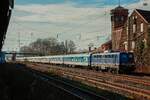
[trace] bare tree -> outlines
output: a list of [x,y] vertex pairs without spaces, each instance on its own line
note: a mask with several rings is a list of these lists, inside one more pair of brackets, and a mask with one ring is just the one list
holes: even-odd
[[62,42],[60,43],[56,40],[58,39],[52,38],[47,38],[45,39],[38,39],[34,42],[33,42],[27,46],[21,47],[20,51],[23,52],[31,52],[38,53],[42,55],[48,55],[48,54],[52,55],[57,54],[61,54],[68,53],[69,50],[69,53],[73,53],[73,52],[75,49],[75,44],[74,42],[70,40],[65,42],[66,43]]
[[71,39],[68,43],[68,47],[67,45],[68,49],[69,54],[70,53],[73,53],[76,48],[75,44]]

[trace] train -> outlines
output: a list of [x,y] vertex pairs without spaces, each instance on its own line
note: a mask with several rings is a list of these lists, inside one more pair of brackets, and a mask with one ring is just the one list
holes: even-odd
[[19,61],[25,61],[39,63],[44,63],[60,65],[65,65],[75,67],[79,66],[83,68],[87,68],[94,69],[101,71],[104,71],[114,73],[126,73],[131,72],[135,70],[134,56],[133,53],[125,52],[113,52],[109,53],[93,53],[75,54],[62,55],[48,56],[30,57],[17,57],[16,60]]
[[0,52],[0,64],[4,64],[6,62],[5,59],[5,53],[4,52]]

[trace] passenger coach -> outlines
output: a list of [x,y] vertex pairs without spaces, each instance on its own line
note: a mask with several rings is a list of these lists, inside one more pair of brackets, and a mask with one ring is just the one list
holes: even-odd
[[87,54],[77,54],[61,55],[49,56],[33,57],[17,58],[18,61],[22,61],[22,60],[31,62],[46,63],[54,64],[59,65],[77,66],[83,67],[84,68],[88,68],[95,69],[103,71],[108,71],[114,73],[119,73],[117,72],[123,73],[130,72],[134,70],[135,69],[134,64],[134,58],[133,53],[117,52],[113,53],[105,53]]
[[73,54],[69,55],[64,55],[63,57],[63,61],[65,62],[62,62],[66,65],[79,66],[90,66],[90,54]]

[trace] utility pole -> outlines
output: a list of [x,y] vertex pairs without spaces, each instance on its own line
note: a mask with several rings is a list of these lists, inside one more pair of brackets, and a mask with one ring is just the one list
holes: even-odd
[[95,45],[93,43],[89,43],[88,48],[89,46],[89,52],[91,52],[92,51],[92,47]]
[[65,51],[67,55],[68,51],[68,41],[66,39],[65,44],[65,50],[67,51]]
[[20,45],[21,47],[20,38],[20,31],[18,34],[18,48],[20,52]]
[[31,31],[31,40],[30,40],[32,43],[33,34]]

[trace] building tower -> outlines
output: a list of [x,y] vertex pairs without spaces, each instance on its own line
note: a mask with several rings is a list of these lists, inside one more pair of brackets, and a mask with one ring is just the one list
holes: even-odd
[[127,49],[127,27],[126,29],[127,25],[128,13],[128,9],[126,9],[122,7],[120,5],[114,9],[111,10],[111,15],[112,31],[112,50],[117,51],[126,51]]

